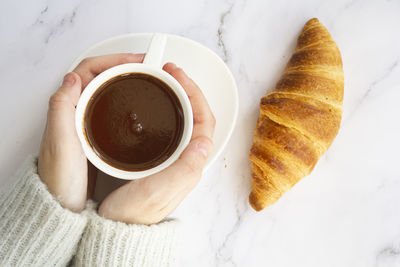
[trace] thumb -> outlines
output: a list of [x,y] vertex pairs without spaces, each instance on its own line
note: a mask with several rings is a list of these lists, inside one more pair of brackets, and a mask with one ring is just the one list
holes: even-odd
[[75,108],[78,102],[81,92],[81,81],[80,76],[73,72],[69,72],[71,73],[66,74],[63,80],[61,87],[50,97],[49,104],[47,127],[45,128],[59,135],[63,133],[72,133],[75,131],[72,126],[74,125]]
[[156,182],[158,189],[162,188],[166,191],[179,191],[180,188],[186,188],[190,184],[194,186],[198,181],[201,176],[202,170],[213,147],[212,141],[203,135],[191,140],[191,141],[181,155],[172,165],[160,172],[145,178],[148,182]]
[[201,172],[207,160],[208,156],[212,150],[213,145],[211,140],[203,135],[191,140],[191,141],[187,147],[183,152],[180,157],[171,167],[181,172],[188,173],[199,171]]
[[81,77],[77,74],[74,72],[70,72],[65,75],[64,78],[63,82],[58,92],[60,92],[68,96],[70,100],[74,105],[75,107],[78,103],[78,101],[82,91],[82,86]]
[[57,92],[56,91],[55,95],[61,95],[58,100],[63,100],[59,102],[64,102],[66,101],[72,103],[75,107],[77,104],[82,90],[81,85],[81,79],[79,75],[73,72],[70,72],[65,75],[61,86]]

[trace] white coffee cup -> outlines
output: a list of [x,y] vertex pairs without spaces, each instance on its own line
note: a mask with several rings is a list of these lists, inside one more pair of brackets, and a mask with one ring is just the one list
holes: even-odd
[[[143,63],[131,63],[119,65],[111,68],[101,73],[90,82],[84,90],[80,98],[77,106],[75,119],[76,129],[84,151],[89,161],[100,170],[109,175],[126,180],[131,180],[145,177],[158,172],[166,168],[176,161],[188,144],[191,138],[193,126],[193,117],[191,105],[188,96],[180,84],[168,73],[162,70],[161,62],[167,40],[167,36],[163,34],[154,34],[150,44]],[[153,168],[141,171],[128,171],[116,168],[104,161],[97,155],[88,141],[86,136],[84,124],[85,115],[87,106],[93,95],[102,84],[115,77],[127,73],[142,73],[150,75],[163,81],[171,88],[178,98],[182,106],[184,121],[184,128],[182,137],[175,151],[168,159]]]

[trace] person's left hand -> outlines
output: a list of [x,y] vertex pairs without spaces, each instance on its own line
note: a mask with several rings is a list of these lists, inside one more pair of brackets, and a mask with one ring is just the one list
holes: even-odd
[[63,84],[58,90],[50,99],[46,125],[41,144],[38,162],[38,173],[41,179],[47,186],[49,190],[58,200],[62,206],[78,213],[84,209],[87,196],[87,191],[91,190],[90,185],[88,190],[88,163],[80,142],[77,135],[75,125],[75,109],[82,91],[93,78],[105,70],[119,64],[130,63],[139,63],[143,61],[144,54],[130,54],[115,54],[84,59],[72,72],[67,74],[64,78]]

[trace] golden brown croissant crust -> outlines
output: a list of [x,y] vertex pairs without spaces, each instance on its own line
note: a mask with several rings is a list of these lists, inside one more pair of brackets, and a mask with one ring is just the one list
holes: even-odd
[[287,191],[291,188],[302,178],[310,173],[319,159],[328,149],[338,132],[341,120],[344,82],[341,56],[338,48],[327,30],[315,17],[306,23],[298,39],[296,48],[274,90],[261,99],[259,116],[254,134],[253,144],[250,153],[252,188],[249,198],[250,203],[254,209],[258,211],[274,203]]

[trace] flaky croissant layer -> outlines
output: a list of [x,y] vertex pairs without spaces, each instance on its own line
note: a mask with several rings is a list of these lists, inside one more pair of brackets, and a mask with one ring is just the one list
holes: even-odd
[[293,187],[299,180],[310,173],[319,159],[328,149],[338,132],[340,126],[342,110],[344,81],[341,54],[326,28],[315,17],[306,23],[298,39],[296,48],[275,88],[267,95],[261,99],[260,108],[260,113],[255,130],[253,142],[250,153],[252,184],[252,191],[249,197],[249,202],[255,210],[260,211],[265,207],[274,203],[287,191]]

